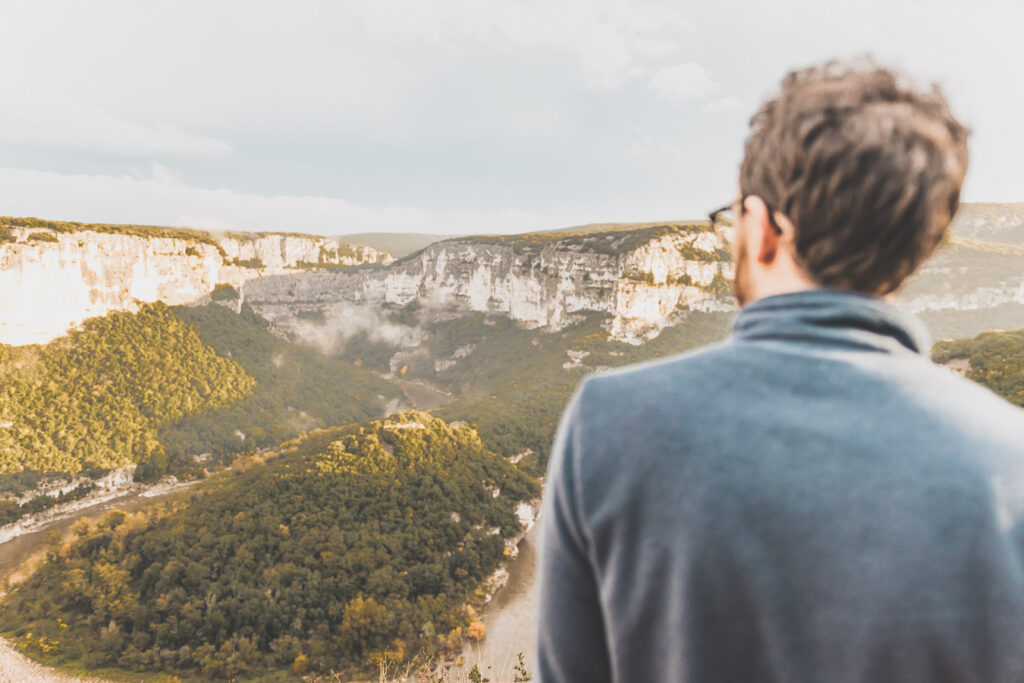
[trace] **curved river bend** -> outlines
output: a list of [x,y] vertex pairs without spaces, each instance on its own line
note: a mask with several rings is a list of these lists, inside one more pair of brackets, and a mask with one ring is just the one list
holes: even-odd
[[[534,592],[536,553],[539,525],[535,524],[521,541],[517,557],[508,563],[509,580],[484,609],[482,615],[487,634],[481,643],[468,646],[464,652],[466,670],[476,664],[493,681],[511,680],[511,673],[518,651],[524,654],[527,667],[536,680],[536,671],[533,651],[536,634],[535,612],[536,601]],[[13,575],[46,549],[48,534],[55,529],[65,535],[76,521],[86,518],[100,518],[112,509],[131,511],[174,495],[196,482],[185,482],[167,490],[152,488],[134,491],[68,512],[16,536],[0,544],[0,581]],[[43,666],[15,651],[10,641],[0,639],[0,682],[15,681],[30,681],[42,683],[65,683],[76,681],[101,682],[99,678],[79,678],[56,668]],[[397,383],[417,410],[430,410],[438,408],[453,400],[453,396],[424,383],[398,380]]]

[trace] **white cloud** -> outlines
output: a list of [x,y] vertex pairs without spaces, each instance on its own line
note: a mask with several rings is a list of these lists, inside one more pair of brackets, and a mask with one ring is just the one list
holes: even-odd
[[416,0],[364,0],[350,5],[353,20],[362,25],[370,36],[403,44],[419,42],[440,46],[453,51],[545,49],[567,54],[587,86],[600,89],[614,88],[626,81],[648,72],[651,67],[646,61],[668,58],[679,52],[683,37],[694,33],[694,25],[673,7],[660,4],[641,4],[619,0],[531,0],[512,2],[482,2],[478,0],[449,0],[427,3]]
[[708,113],[730,113],[740,110],[743,104],[739,99],[727,96],[715,99],[706,103],[701,107],[701,111]]
[[153,179],[160,183],[174,185],[183,185],[181,179],[170,169],[163,165],[156,162],[151,162],[151,171]]
[[[224,157],[248,141],[304,130],[338,132],[372,142],[414,146],[437,135],[449,135],[448,122],[461,122],[450,135],[461,139],[509,134],[475,104],[487,75],[473,70],[481,63],[507,68],[502,88],[528,109],[554,97],[528,84],[549,77],[561,87],[561,99],[571,103],[581,90],[611,91],[630,81],[645,78],[666,60],[677,60],[696,32],[693,24],[673,2],[636,2],[632,0],[374,0],[278,2],[180,0],[173,3],[111,2],[104,13],[87,3],[38,0],[0,7],[0,22],[11,30],[0,44],[0,88],[11,101],[29,103],[0,110],[0,141],[87,150],[149,159],[167,156]],[[430,119],[439,92],[446,92],[447,109]],[[232,131],[232,141],[211,136],[207,131]],[[38,49],[43,36],[48,49]]]
[[[697,4],[674,0],[243,0],[151,2],[50,0],[0,3],[0,85],[6,103],[0,112],[0,164],[67,172],[119,174],[136,165],[151,179],[150,159],[210,187],[243,187],[266,196],[288,192],[340,196],[356,201],[490,209],[557,206],[575,221],[647,217],[664,195],[675,199],[674,215],[697,215],[707,198],[730,193],[745,131],[741,121],[791,68],[868,51],[914,75],[940,80],[951,95],[953,108],[973,128],[969,197],[1018,200],[1024,183],[1014,161],[1024,155],[1024,128],[1018,124],[1024,89],[1005,88],[1005,66],[1024,61],[1024,44],[1014,33],[1024,20],[1024,3],[987,0],[962,6],[947,0],[923,22],[918,0],[836,4],[802,0],[779,3],[722,2]],[[204,205],[151,216],[134,204],[121,212],[111,199],[91,218],[164,222],[190,216],[237,225],[258,224]],[[708,79],[669,84],[664,72],[648,85],[659,69],[690,61],[705,65]],[[683,166],[669,176],[660,162],[678,152],[709,161],[699,174]],[[54,195],[30,211],[50,216],[62,198]],[[721,86],[696,99],[686,99],[709,81]],[[635,127],[651,133],[651,140],[631,145]],[[685,185],[689,204],[670,193]],[[681,118],[665,104],[691,108]],[[743,103],[729,114],[728,94]],[[729,46],[722,44],[723,27],[728,27]]]
[[676,104],[693,99],[700,99],[712,94],[717,90],[718,86],[704,67],[694,62],[685,62],[661,69],[652,76],[649,82],[650,89],[658,96]]
[[134,223],[192,227],[214,230],[283,230],[332,235],[370,231],[425,232],[446,234],[505,233],[551,228],[570,223],[551,223],[532,213],[516,209],[484,211],[433,211],[410,207],[367,207],[338,198],[315,196],[269,196],[222,189],[214,190],[185,185],[165,167],[153,163],[153,176],[149,178],[127,176],[77,175],[0,167],[0,214],[89,222]]
[[164,123],[149,124],[119,116],[99,107],[78,102],[39,96],[30,105],[8,106],[0,108],[0,142],[20,144],[33,144],[49,147],[80,149],[111,154],[141,156],[162,155],[224,158],[233,152],[232,146],[224,141],[205,136],[187,133],[172,125]]

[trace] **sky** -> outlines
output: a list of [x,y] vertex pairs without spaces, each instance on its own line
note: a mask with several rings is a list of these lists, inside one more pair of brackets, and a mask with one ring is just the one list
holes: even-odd
[[940,83],[956,113],[972,130],[970,167],[962,198],[969,201],[1024,201],[1024,92],[1016,72],[1024,60],[1024,3],[994,1],[954,2],[785,0],[781,1],[626,2],[615,0],[350,0],[78,2],[0,0],[0,93],[0,214],[75,221],[187,226],[209,229],[286,230],[330,235],[374,231],[454,234],[519,232],[601,222],[694,219],[732,199],[749,117],[791,68],[868,54],[924,84]]

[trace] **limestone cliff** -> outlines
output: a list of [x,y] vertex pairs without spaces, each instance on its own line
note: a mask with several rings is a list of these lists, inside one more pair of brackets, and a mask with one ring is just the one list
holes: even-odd
[[[173,304],[203,301],[217,284],[232,284],[242,295],[232,305],[249,304],[282,329],[298,334],[319,333],[314,322],[361,315],[367,321],[383,306],[400,307],[412,304],[447,315],[473,311],[504,315],[531,327],[560,330],[590,311],[605,314],[610,336],[637,344],[656,335],[681,310],[718,310],[731,308],[731,267],[725,235],[708,229],[707,223],[609,226],[594,230],[458,238],[437,242],[398,261],[368,247],[344,245],[327,238],[291,234],[212,234],[174,230],[62,224],[53,230],[48,222],[0,218],[0,344],[46,343],[88,317],[135,307],[135,302],[160,300]],[[914,311],[990,309],[1005,303],[1024,304],[1023,234],[1017,222],[991,219],[1001,207],[985,205],[957,221],[952,241],[898,293],[904,305]],[[344,270],[319,267],[339,265],[367,267]]]
[[580,312],[595,311],[609,314],[611,336],[637,343],[657,333],[677,308],[712,309],[729,307],[731,268],[724,236],[709,230],[706,224],[687,225],[663,225],[633,230],[592,233],[537,233],[525,235],[467,237],[438,242],[385,268],[362,273],[306,272],[249,281],[242,290],[247,303],[283,328],[302,326],[297,313],[328,312],[354,306],[406,305],[414,302],[440,310],[485,312],[506,315],[528,326],[558,330],[573,322]]
[[315,266],[350,265],[387,262],[391,257],[368,247],[351,247],[327,238],[281,234],[207,236],[200,238],[155,236],[113,231],[94,231],[83,225],[71,230],[6,226],[0,248],[0,343],[17,345],[48,342],[87,318],[116,310],[131,310],[140,302],[163,301],[171,305],[193,302],[209,294],[217,284],[226,283],[237,287],[253,278],[286,273]]
[[[557,330],[575,322],[583,312],[607,314],[610,337],[639,344],[679,319],[672,314],[679,310],[722,310],[734,307],[731,291],[732,268],[725,235],[709,230],[706,223],[654,225],[590,232],[559,232],[458,238],[435,243],[382,269],[359,273],[305,272],[248,281],[244,288],[245,300],[281,328],[322,343],[321,331],[308,320],[344,321],[385,305],[404,306],[414,302],[441,312],[475,311],[506,315],[528,326]],[[998,221],[999,231],[989,222],[1000,207],[983,206],[989,212],[979,217],[976,207],[969,204],[946,245],[896,296],[900,304],[913,312],[990,310],[1005,303],[1024,304],[1024,244],[1017,243],[1014,221]],[[985,240],[964,236],[968,229],[977,232],[985,228]],[[402,344],[416,346],[414,330]],[[992,326],[990,318],[981,317],[976,324]]]

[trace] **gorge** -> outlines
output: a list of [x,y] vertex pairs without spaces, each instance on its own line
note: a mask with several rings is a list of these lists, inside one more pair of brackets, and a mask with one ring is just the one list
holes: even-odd
[[[363,540],[345,558],[317,557],[307,568],[292,553],[304,532],[319,544],[338,542],[330,519],[311,514],[301,499],[323,483],[303,468],[353,465],[349,456],[365,451],[380,468],[372,488],[343,491],[374,514],[357,522],[375,534],[382,524],[400,539],[407,508],[415,510],[417,543],[390,545],[396,556],[415,557],[421,544],[444,542],[459,553],[451,523],[466,542],[495,544],[489,540],[487,515],[504,520],[511,509],[490,508],[533,497],[559,416],[576,385],[588,373],[664,356],[724,338],[734,309],[727,234],[711,231],[705,221],[600,226],[520,235],[487,235],[442,240],[394,261],[387,254],[308,235],[220,235],[132,226],[46,227],[46,222],[12,218],[0,244],[0,391],[14,376],[33,406],[0,410],[0,443],[21,443],[18,429],[31,422],[33,439],[46,442],[51,462],[73,473],[76,452],[86,466],[125,466],[134,458],[152,477],[173,473],[200,482],[189,489],[190,506],[231,513],[232,550],[188,548],[193,576],[144,576],[127,555],[76,556],[68,544],[60,558],[64,568],[89,569],[113,561],[147,606],[174,605],[182,615],[193,611],[188,589],[184,598],[170,595],[178,584],[236,586],[229,574],[249,560],[250,548],[267,546],[262,559],[284,574],[269,575],[267,587],[281,595],[299,590],[290,577],[352,575],[335,610],[338,622],[349,605],[375,632],[366,644],[410,657],[410,642],[426,642],[449,653],[468,640],[468,624],[477,618],[455,605],[423,608],[434,630],[422,623],[390,623],[366,598],[375,590],[379,604],[390,592],[455,585],[473,605],[473,585],[498,560],[500,548],[487,545],[486,563],[448,565],[443,553],[406,578],[389,572]],[[922,316],[935,337],[967,337],[992,327],[1024,327],[1024,211],[1017,205],[968,205],[960,213],[948,244],[899,294],[899,303]],[[234,631],[236,600],[257,611],[259,595],[219,595],[224,627],[203,636],[213,649],[195,655],[196,642],[178,632],[172,655],[154,647],[156,616],[136,622],[133,615],[116,611],[121,642],[108,633],[109,661],[160,671],[164,666],[210,677],[238,672],[244,656],[285,671],[302,655],[324,668],[321,642],[351,665],[366,653],[336,624],[325,633],[291,629],[295,616],[304,619],[317,605],[297,602],[290,623],[261,625],[263,636]],[[473,465],[516,482],[517,496],[475,501],[465,510],[402,498],[406,494],[377,477],[398,452],[415,463],[430,461],[433,441],[392,441],[414,423],[430,426],[442,441],[469,445]],[[480,617],[493,632],[484,640],[484,658],[529,651],[530,577],[510,557],[513,592],[500,593]],[[992,368],[1006,353],[1006,344],[1024,345],[1017,336],[980,337],[974,344],[939,345],[945,356],[984,377],[999,376],[998,390],[1016,398],[1020,390],[1009,370],[994,376]],[[44,440],[47,421],[38,405],[85,405],[97,425],[135,405],[147,422],[114,425],[108,440],[120,444],[118,460],[97,457],[115,450],[71,419],[60,425],[66,435]],[[83,544],[108,536],[115,542],[146,545],[132,535],[144,532],[166,541],[174,536],[157,518],[115,518],[83,535]],[[429,393],[431,416],[400,418],[388,428],[373,420],[407,407],[402,399]],[[73,354],[87,332],[90,364],[51,363],[43,377],[33,358],[79,358]],[[307,445],[304,457],[281,460],[276,466],[271,455],[284,440]],[[33,612],[35,637],[59,639],[59,626]],[[467,491],[478,485],[450,456],[443,477],[463,477]],[[17,466],[0,472],[8,498],[26,495],[16,490]],[[25,644],[25,623],[0,619],[15,643]],[[268,505],[284,476],[294,499]],[[203,374],[224,378],[235,390],[218,394]],[[400,611],[410,619],[421,609],[410,591]],[[81,635],[98,626],[79,611],[75,628]],[[36,450],[19,445],[17,463],[29,463]],[[122,387],[99,395],[106,402],[95,409],[94,387]],[[147,392],[148,387],[171,387],[161,392],[166,408]],[[126,374],[118,358],[126,348],[133,364]],[[350,438],[350,446],[333,446],[327,436]],[[56,583],[32,588],[49,599]],[[403,507],[389,510],[381,501],[394,497]],[[160,563],[171,565],[155,548],[146,548]],[[166,585],[166,600],[148,590]],[[468,524],[472,508],[487,513]],[[432,492],[432,483],[416,479],[416,486]],[[245,486],[259,487],[265,497],[249,494]],[[103,330],[119,330],[115,344]],[[532,557],[529,535],[523,557]]]

